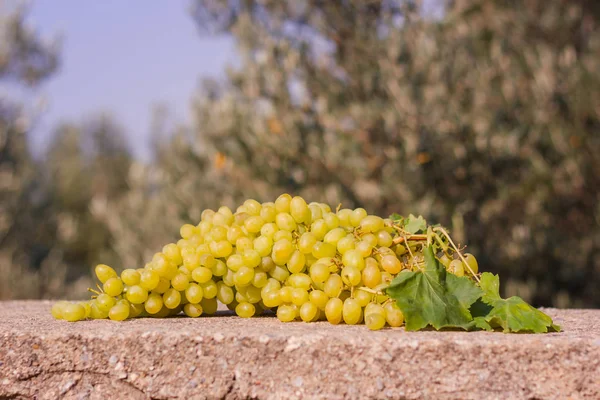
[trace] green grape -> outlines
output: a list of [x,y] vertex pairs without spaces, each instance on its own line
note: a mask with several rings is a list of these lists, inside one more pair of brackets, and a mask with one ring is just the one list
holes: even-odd
[[309,302],[309,296],[307,290],[300,288],[293,288],[291,292],[291,299],[292,303],[298,306],[300,306],[304,304],[305,303]]
[[233,213],[231,209],[227,206],[220,206],[217,212],[220,214],[221,214],[226,217],[233,217]]
[[168,260],[178,265],[182,263],[182,258],[179,247],[175,244],[172,243],[165,245],[162,250],[162,253],[166,256]]
[[163,302],[166,308],[173,309],[177,307],[181,304],[181,300],[182,300],[180,292],[175,289],[169,289],[168,291],[163,294]]
[[345,323],[349,325],[353,325],[357,324],[361,321],[362,315],[362,309],[359,303],[355,299],[351,298],[346,298],[343,303],[343,319]]
[[272,254],[271,256],[274,262],[278,265],[282,265],[288,262],[294,252],[294,248],[290,240],[282,239],[275,242],[273,246]]
[[384,230],[381,230],[376,233],[376,235],[378,242],[378,246],[383,247],[390,247],[393,243],[393,239],[389,232],[388,232]]
[[235,245],[236,247],[237,253],[241,255],[242,254],[247,250],[253,249],[253,241],[254,240],[249,237],[242,237],[237,240]]
[[344,303],[340,299],[336,297],[332,297],[327,303],[325,309],[325,314],[326,318],[330,323],[335,325],[340,323],[342,320],[342,315]]
[[193,253],[185,254],[183,257],[183,266],[187,269],[192,270],[200,266],[200,260],[201,254],[195,252]]
[[297,250],[293,252],[293,253],[287,264],[287,267],[290,273],[298,273],[304,271],[305,268],[306,258],[304,254],[298,250]]
[[129,317],[130,309],[129,304],[127,303],[118,303],[111,308],[108,315],[111,320],[117,321],[121,321],[125,320]]
[[281,287],[281,283],[277,280],[273,278],[269,278],[266,285],[261,289],[261,294],[263,295],[266,293],[273,291],[278,291]]
[[275,291],[270,291],[265,293],[261,293],[262,300],[265,306],[269,308],[277,307],[278,306],[282,303],[279,295],[279,291],[277,290],[273,290]]
[[319,290],[314,290],[309,293],[309,301],[314,304],[316,305],[319,310],[324,311],[329,298],[323,291]]
[[96,302],[91,303],[91,308],[89,317],[92,319],[104,319],[108,318],[108,312],[103,310],[100,310]]
[[240,226],[235,225],[228,228],[226,239],[231,243],[235,243],[238,239],[245,236],[244,232]]
[[315,320],[319,313],[319,310],[316,305],[310,302],[305,302],[300,306],[299,313],[301,319],[305,322],[311,322]]
[[[237,303],[248,302],[249,302],[248,297],[247,299],[245,291],[241,290],[239,290],[235,292],[235,300]],[[243,288],[238,288],[241,289]]]
[[261,236],[263,236],[273,238],[274,236],[278,231],[277,225],[273,222],[269,222],[271,223],[267,223],[262,227],[260,232]]
[[384,222],[382,218],[374,215],[369,215],[365,217],[360,221],[360,227],[363,232],[376,232],[384,228]]
[[262,217],[258,216],[252,216],[245,220],[244,225],[244,226],[249,233],[257,233],[261,231],[261,229],[265,223],[265,222]]
[[322,217],[326,224],[328,229],[332,230],[340,226],[340,221],[338,217],[335,213],[328,212],[324,213],[323,212],[323,217]]
[[386,318],[380,314],[375,313],[373,314],[367,315],[365,318],[365,324],[369,330],[379,330],[385,327],[386,322]]
[[212,280],[207,281],[207,282],[200,284],[203,290],[203,294],[204,298],[211,299],[215,297],[217,293],[217,288],[216,283]]
[[100,281],[101,283],[105,283],[108,279],[115,277],[117,277],[117,274],[114,269],[107,265],[103,264],[100,264],[95,267],[95,273],[97,277]]
[[[407,253],[407,249],[401,244],[397,244],[395,247],[395,254],[399,257]],[[448,260],[449,262],[449,259]]]
[[313,256],[318,259],[328,257],[335,257],[336,253],[336,247],[332,244],[318,241],[314,245],[312,251]]
[[364,290],[358,289],[353,292],[353,297],[358,303],[361,307],[364,307],[371,302],[373,296],[374,295]]
[[202,300],[203,296],[203,291],[202,287],[195,283],[190,283],[186,289],[185,290],[185,297],[189,303],[193,303],[194,304],[198,303]]
[[135,318],[142,314],[143,311],[144,313],[144,306],[140,304],[133,304],[129,303],[129,318]]
[[363,258],[369,257],[372,253],[373,249],[373,247],[370,243],[361,240],[361,241],[356,244],[356,250],[360,253]]
[[288,286],[283,286],[278,292],[282,303],[291,303],[292,299],[292,294],[293,288]]
[[[209,246],[211,253],[214,257],[221,258],[229,256],[233,250],[232,244],[225,240],[217,242],[211,242]],[[238,239],[238,241],[240,240],[242,239]]]
[[268,277],[267,273],[259,270],[254,270],[254,275],[253,279],[251,283],[254,286],[258,288],[263,288],[267,283],[269,278]]
[[402,312],[396,303],[397,302],[390,302],[384,306],[386,314],[385,316],[388,324],[392,327],[397,327],[401,326],[404,322],[404,316]]
[[[213,275],[213,273],[209,268],[203,267],[199,267],[195,269],[192,272],[191,276],[194,281],[200,283],[205,283],[212,279]],[[233,254],[230,258],[234,257]]]
[[255,315],[256,310],[254,305],[250,303],[245,302],[241,302],[243,303],[240,303],[236,306],[235,311],[237,315],[243,318],[250,318]]
[[110,296],[111,296],[115,297],[120,295],[123,291],[124,287],[123,283],[120,278],[116,277],[112,277],[114,278],[109,278],[103,285],[103,291]]
[[198,234],[193,236],[188,240],[189,244],[193,247],[196,247],[204,243],[204,237]]
[[253,246],[254,250],[258,253],[260,257],[264,257],[270,255],[272,250],[273,245],[273,241],[270,237],[266,236],[260,236],[255,238],[253,242]]
[[126,269],[122,271],[121,275],[121,279],[126,285],[131,286],[139,284],[140,280],[140,274],[137,270],[133,269]]
[[351,212],[349,219],[350,224],[354,227],[358,227],[362,221],[363,219],[367,217],[367,213],[365,209],[361,208],[356,209]]
[[397,274],[400,272],[402,268],[402,264],[395,255],[386,255],[381,258],[381,262],[380,263],[383,270],[393,275]]
[[61,315],[62,319],[71,322],[75,322],[84,319],[86,313],[85,309],[81,304],[77,303],[67,303],[62,305]]
[[216,313],[218,308],[218,304],[216,298],[203,298],[203,299],[200,304],[202,308],[203,312],[209,315],[212,315]]
[[465,272],[464,263],[460,260],[454,260],[452,261],[451,261],[447,268],[449,272],[453,273],[455,275],[460,277],[464,276]]
[[211,236],[213,241],[223,241],[227,240],[228,232],[228,228],[224,226],[215,226],[211,229],[210,236]]
[[356,240],[353,235],[350,234],[340,239],[337,243],[337,250],[340,254],[344,255],[347,251],[354,249],[356,245]]
[[256,250],[252,249],[248,249],[243,252],[242,257],[245,266],[252,268],[258,267],[261,261],[261,255]]
[[144,304],[144,308],[147,313],[150,314],[155,314],[159,312],[163,307],[164,304],[162,295],[157,293],[150,293],[147,299]]
[[329,278],[330,274],[329,268],[327,264],[317,262],[310,267],[310,277],[313,282],[319,283],[323,283]]
[[153,314],[149,314],[150,317],[155,318],[165,318],[169,316],[173,310],[170,309],[163,305],[162,309],[157,312],[158,313]]
[[[220,277],[226,274],[228,269],[227,268],[226,264],[221,260],[215,260],[215,264],[211,269],[211,271],[212,275]],[[192,277],[195,281],[195,279],[192,272]],[[206,281],[210,279],[209,277]],[[204,279],[206,278],[201,278]]]
[[238,207],[235,214],[234,215],[234,224],[239,226],[243,226],[244,224],[246,219],[250,217],[251,215],[247,213],[243,207]]
[[314,221],[311,225],[310,230],[317,240],[322,240],[327,233],[328,233],[329,229],[326,223],[323,219],[321,219]]
[[[470,253],[466,253],[465,252],[464,257],[466,261],[466,265],[469,267],[465,268],[465,269],[471,273],[477,274],[478,272],[478,263],[475,257]],[[469,269],[470,266],[470,271]]]
[[254,277],[254,269],[246,266],[242,266],[237,272],[235,272],[233,280],[235,284],[235,285],[244,286],[249,285],[252,281]]
[[101,293],[95,300],[98,307],[101,310],[108,313],[108,312],[112,306],[116,303],[116,300],[111,296],[107,294],[103,293]]
[[381,272],[378,265],[379,265],[375,259],[371,258],[367,258],[365,267],[362,272],[362,280],[365,285],[370,288],[374,288],[379,285],[382,281],[382,277]]
[[344,290],[339,294],[338,298],[339,298],[343,301],[347,300],[346,299],[351,297],[351,291],[349,290]]
[[[446,253],[443,253],[441,257],[438,258],[439,262],[447,268],[448,268],[452,260],[450,259]],[[397,250],[396,253],[398,254]]]
[[273,236],[273,241],[276,242],[284,239],[293,242],[293,236],[291,232],[292,231],[282,230],[278,230]]
[[261,300],[261,289],[250,285],[251,286],[244,287],[242,288],[246,297],[250,303],[259,303]]
[[298,241],[298,250],[304,254],[307,254],[312,252],[313,247],[317,241],[316,237],[310,232],[306,232],[304,233],[303,233]]
[[262,208],[262,207],[261,203],[256,200],[252,199],[249,199],[244,202],[245,209],[246,207],[246,212],[254,216],[259,215]]
[[84,308],[85,314],[84,318],[89,318],[91,311],[91,306],[90,302],[86,301],[85,302],[81,302],[78,304],[81,304]]
[[345,229],[339,227],[332,230],[331,230],[324,236],[323,241],[323,242],[328,243],[335,245],[337,244],[339,240],[345,237],[346,237],[347,233]]
[[204,236],[212,229],[212,222],[208,220],[203,220],[198,224],[197,229],[200,234]]
[[277,214],[275,221],[276,224],[279,229],[291,232],[296,230],[297,226],[296,222],[292,216],[288,213],[283,212]]
[[202,306],[198,304],[189,303],[184,306],[183,310],[184,312],[187,316],[192,318],[196,318],[202,315],[203,311]]
[[244,266],[244,262],[241,254],[231,254],[233,255],[229,256],[226,262],[227,267],[231,270],[231,271],[236,272],[243,266]]
[[190,283],[187,275],[182,273],[178,273],[178,274],[174,276],[171,280],[171,285],[174,289],[178,291],[182,291],[186,290],[189,286]]
[[381,304],[375,303],[368,303],[364,310],[364,314],[366,318],[370,314],[376,313],[382,315],[384,318],[386,314],[385,308]]
[[278,307],[277,312],[276,314],[278,319],[282,322],[289,322],[294,321],[297,316],[298,311],[297,308],[291,305],[285,305],[285,304]]
[[289,273],[287,269],[287,268],[277,265],[270,272],[269,270],[269,275],[280,282],[283,282],[287,280],[290,274]]
[[330,297],[336,297],[340,294],[343,289],[344,284],[343,280],[340,275],[336,274],[331,274],[325,283],[323,290],[326,295]]
[[308,206],[306,202],[303,198],[299,196],[294,196],[290,202],[290,213],[291,215],[297,223],[308,223],[312,215]]
[[233,221],[233,215],[229,216],[225,215],[221,213],[218,212],[213,215],[211,222],[214,226],[224,226],[229,225],[229,220]]
[[356,286],[360,284],[362,278],[360,270],[354,266],[345,266],[341,272],[342,281],[347,285],[352,286]]
[[323,218],[323,216],[322,209],[316,204],[312,203],[308,205],[310,212],[311,216],[310,221],[307,221],[307,223],[310,223]]
[[312,281],[309,275],[308,275],[304,273],[297,273],[290,275],[290,276],[287,281],[287,283],[291,286],[295,288],[301,288],[307,290],[311,287]]
[[359,251],[355,249],[349,250],[343,255],[342,260],[343,265],[347,267],[352,267],[360,271],[365,268],[365,262],[363,257]]
[[365,235],[363,235],[360,240],[368,243],[373,247],[377,246],[378,244],[378,240],[376,236],[374,234],[370,233]]
[[188,239],[192,237],[197,231],[196,227],[190,224],[184,224],[180,229],[180,234],[183,239]]
[[292,198],[288,193],[280,195],[275,202],[275,206],[277,213],[289,212]]
[[226,305],[232,303],[230,302],[234,301],[235,295],[232,288],[228,286],[222,282],[217,282],[217,294],[216,296],[218,300],[222,303]]
[[260,216],[265,222],[270,223],[275,221],[276,216],[277,212],[274,204],[269,204],[265,203],[265,205],[264,203],[260,212]]
[[339,225],[343,227],[352,227],[351,223],[350,222],[350,217],[352,214],[352,210],[348,209],[342,209],[337,212],[337,216],[339,221]]

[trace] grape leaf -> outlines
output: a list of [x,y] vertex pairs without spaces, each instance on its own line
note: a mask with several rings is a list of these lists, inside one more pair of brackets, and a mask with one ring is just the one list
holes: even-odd
[[404,230],[412,234],[415,234],[419,232],[425,232],[427,229],[427,224],[425,219],[421,216],[416,217],[411,213],[405,222]]
[[439,264],[434,255],[432,246],[428,246],[424,251],[425,261],[425,267],[424,271],[414,272],[406,270],[399,273],[386,290],[387,294],[396,301],[405,317],[406,323],[406,330],[413,331],[422,329],[430,325],[436,329],[447,328],[461,328],[467,330],[473,329],[474,325],[469,308],[482,294],[482,290],[475,285],[471,280],[465,277],[459,277],[446,272],[445,268]]
[[394,221],[399,221],[403,219],[403,218],[400,214],[396,213],[394,213],[390,215],[390,219]]
[[562,329],[559,326],[554,324],[551,318],[546,314],[531,306],[518,296],[514,296],[507,299],[501,299],[499,292],[499,277],[490,273],[482,273],[480,286],[484,293],[481,299],[485,304],[491,306],[491,310],[481,315],[475,311],[473,311],[479,327],[483,327],[482,319],[486,322],[493,328],[498,327],[502,328],[504,332],[524,332],[547,333],[550,329],[558,332]]

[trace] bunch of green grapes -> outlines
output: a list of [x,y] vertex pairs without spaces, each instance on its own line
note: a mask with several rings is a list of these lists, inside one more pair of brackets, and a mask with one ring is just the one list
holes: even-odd
[[[98,265],[94,271],[102,285],[93,300],[77,303],[57,302],[51,310],[55,318],[74,321],[90,318],[120,320],[137,317],[166,317],[183,313],[190,317],[215,314],[219,301],[241,317],[248,318],[272,309],[283,323],[298,320],[308,322],[326,320],[333,324],[358,324],[364,322],[370,329],[377,330],[386,326],[397,327],[404,323],[403,314],[393,300],[382,291],[402,269],[418,266],[419,256],[402,245],[392,220],[370,215],[362,208],[332,211],[328,204],[308,203],[302,198],[283,194],[274,202],[262,203],[249,199],[234,212],[224,205],[216,211],[205,209],[197,226],[185,224],[180,230],[181,238],[177,243],[168,244],[141,269],[124,269],[119,275],[108,265]],[[464,275],[463,261],[451,259],[449,254],[443,253],[439,259],[451,272]]]

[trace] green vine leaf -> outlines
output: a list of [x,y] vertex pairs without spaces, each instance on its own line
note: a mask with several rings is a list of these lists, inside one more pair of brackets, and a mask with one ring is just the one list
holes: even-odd
[[415,331],[430,326],[438,330],[444,328],[459,328],[470,330],[474,328],[473,319],[469,310],[471,305],[482,296],[482,290],[466,277],[458,277],[447,272],[444,267],[439,264],[434,255],[432,246],[428,246],[424,251],[425,261],[425,267],[424,271],[414,272],[406,270],[399,273],[386,290],[387,294],[396,301],[405,317],[407,331]]
[[480,286],[483,291],[482,302],[492,307],[487,313],[481,313],[481,315],[474,313],[477,324],[483,326],[483,321],[487,322],[492,328],[500,327],[505,332],[524,332],[545,333],[551,330],[558,332],[562,329],[553,323],[552,319],[546,314],[530,305],[518,296],[514,296],[507,299],[501,299],[499,292],[499,277],[490,273],[482,273]]
[[425,219],[421,216],[416,217],[411,213],[405,222],[404,230],[411,234],[415,234],[421,232],[426,232],[427,228],[427,224]]

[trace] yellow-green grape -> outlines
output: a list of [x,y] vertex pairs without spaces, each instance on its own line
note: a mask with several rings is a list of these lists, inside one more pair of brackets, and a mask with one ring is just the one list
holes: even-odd
[[183,266],[190,271],[191,271],[199,266],[200,266],[200,260],[201,254],[195,252],[193,253],[189,253],[184,255],[183,258]]
[[164,246],[162,250],[162,253],[166,256],[168,260],[176,264],[177,265],[181,265],[183,261],[179,247],[176,244],[172,243]]
[[313,247],[317,241],[316,237],[310,232],[306,232],[301,235],[299,240],[298,241],[298,250],[304,254],[308,254],[312,252]]
[[321,208],[318,204],[314,203],[311,203],[308,205],[310,213],[311,214],[310,221],[306,221],[309,222],[313,222],[319,219],[323,219],[323,213]]
[[[409,251],[401,244],[399,244],[395,246],[395,251],[396,255],[400,257],[401,256],[407,253]],[[446,257],[448,260],[448,264],[450,260]]]
[[[452,260],[448,256],[446,253],[443,253],[441,257],[438,258],[439,261],[444,267],[448,268]],[[398,253],[398,251],[395,252]]]
[[160,279],[159,273],[154,270],[146,270],[140,274],[140,279],[139,286],[148,291],[150,291],[154,289],[158,286]]
[[245,208],[247,213],[254,216],[259,215],[262,207],[261,203],[253,199],[248,199],[243,204]]
[[259,236],[253,240],[253,249],[258,253],[260,257],[264,257],[270,255],[272,250],[273,245],[273,241],[271,237],[265,236]]
[[175,290],[179,291],[183,291],[187,289],[190,283],[187,275],[182,273],[178,273],[178,274],[174,276],[171,280],[171,285]]
[[208,299],[212,299],[216,296],[217,292],[217,288],[216,283],[212,280],[208,280],[210,281],[200,284],[203,290],[203,294],[204,298]]
[[290,305],[282,304],[284,305],[279,306],[276,314],[278,319],[282,322],[290,322],[295,320],[298,312],[297,307]]
[[260,232],[261,229],[265,223],[265,222],[262,217],[258,216],[252,216],[245,220],[244,225],[244,226],[249,233],[256,233]]
[[285,286],[279,290],[279,296],[283,304],[284,303],[291,303],[293,287]]
[[95,273],[97,277],[100,281],[101,283],[105,283],[108,279],[115,277],[117,277],[117,274],[114,269],[107,265],[103,264],[100,264],[95,267]]
[[255,306],[252,304],[247,302],[244,302],[240,303],[236,306],[235,311],[237,315],[243,318],[250,318],[255,315],[256,310]]
[[246,287],[242,287],[241,289],[244,293],[245,296],[250,303],[259,303],[261,300],[261,289],[257,288],[253,286],[248,286]]
[[100,310],[107,312],[109,311],[112,306],[116,303],[116,300],[111,296],[107,294],[104,293],[99,295],[98,296],[95,301],[98,306]]
[[338,217],[335,213],[327,212],[328,213],[324,213],[322,217],[326,224],[329,230],[335,229],[336,228],[340,226],[340,221]]
[[255,268],[256,267],[260,264],[261,260],[261,255],[256,250],[252,249],[246,249],[242,254],[242,259],[244,263],[244,265],[251,268]]
[[365,317],[365,324],[369,330],[379,330],[384,328],[386,323],[386,318],[380,314],[377,313],[373,313],[366,316]]
[[269,272],[274,269],[276,265],[273,260],[270,256],[265,256],[267,257],[262,257],[261,262],[258,268],[263,271],[265,272]]
[[185,305],[184,306],[183,311],[187,316],[192,318],[196,318],[202,315],[203,311],[202,306],[199,304],[189,303]]
[[371,301],[374,295],[364,290],[358,289],[356,290],[355,290],[353,294],[353,298],[357,301],[360,306],[363,307],[367,306]]
[[57,319],[63,319],[63,311],[64,307],[69,303],[65,301],[60,301],[53,304],[53,305],[51,309],[51,313],[54,318]]
[[200,304],[203,310],[203,312],[209,315],[212,315],[216,313],[218,308],[218,304],[216,298],[204,298],[201,302]]
[[142,313],[144,310],[144,306],[140,304],[135,304],[129,303],[129,318],[135,318],[142,314]]
[[314,290],[309,293],[309,301],[317,306],[318,310],[325,311],[325,309],[326,305],[329,300],[329,296],[326,295],[323,291],[319,290]]
[[374,288],[379,285],[382,281],[382,277],[379,265],[375,259],[369,257],[365,261],[365,267],[362,271],[362,280],[365,285],[370,288]]
[[[213,275],[211,269],[204,267],[199,267],[195,269],[192,272],[191,276],[194,281],[200,283],[205,283],[212,279]],[[230,258],[234,257],[233,254]]]
[[375,303],[370,303],[365,307],[364,312],[365,317],[371,314],[376,313],[380,314],[385,317],[386,313],[385,308],[381,304]]
[[364,258],[358,250],[354,249],[353,250],[349,250],[343,255],[342,260],[343,265],[347,267],[353,267],[360,271],[364,269],[365,263]]
[[290,240],[286,239],[281,239],[274,243],[271,257],[276,265],[282,265],[288,262],[294,252],[294,248]]
[[233,214],[230,214],[226,215],[222,213],[218,212],[213,215],[211,222],[214,226],[226,226],[233,222]]
[[85,318],[85,308],[81,304],[77,303],[65,303],[62,308],[62,319],[71,322],[82,320]]
[[369,257],[372,253],[373,249],[373,247],[370,243],[361,240],[361,241],[356,244],[356,251],[358,251],[363,258]]
[[344,303],[338,297],[332,297],[327,303],[325,309],[325,314],[326,318],[330,323],[335,325],[340,323],[342,320],[342,316]]
[[384,222],[382,218],[374,215],[369,215],[365,217],[360,221],[360,227],[363,232],[376,232],[384,228]]
[[231,243],[235,243],[238,239],[245,236],[245,235],[241,227],[240,227],[236,225],[230,227],[229,226],[226,239]]
[[381,263],[381,267],[387,272],[394,275],[399,273],[400,272],[402,268],[402,264],[401,263],[395,255],[386,255],[384,256],[383,256],[380,263]]
[[323,219],[321,219],[314,221],[311,225],[310,230],[313,234],[317,240],[322,240],[327,233],[328,233],[329,229],[326,223]]
[[361,241],[364,241],[368,243],[373,247],[377,246],[378,245],[378,241],[377,237],[373,234],[371,233],[367,233],[369,234],[364,235],[361,237]]
[[242,266],[234,275],[233,280],[235,284],[235,285],[244,286],[249,285],[252,281],[254,277],[254,269],[246,266]]
[[109,278],[103,285],[103,291],[110,296],[111,296],[115,297],[120,295],[123,291],[124,287],[123,283],[120,278],[116,277],[112,277],[114,278]]
[[244,267],[244,262],[241,254],[232,254],[231,256],[227,258],[226,264],[229,269],[234,272],[237,272],[243,265]]
[[360,270],[354,266],[345,266],[341,272],[342,281],[347,285],[352,286],[356,286],[360,284],[362,278]]
[[269,278],[266,285],[261,289],[261,293],[264,294],[268,292],[274,291],[278,291],[281,287],[281,283],[277,280],[273,278]]
[[188,302],[194,304],[198,303],[202,300],[203,296],[203,291],[202,287],[195,283],[190,283],[186,289],[185,290],[185,296]]
[[329,266],[326,264],[317,262],[310,267],[310,277],[313,282],[320,283],[324,283],[329,278],[330,274]]
[[129,286],[131,286],[139,284],[140,280],[140,274],[137,270],[133,269],[126,269],[122,271],[121,275],[121,279],[123,283]]
[[346,298],[343,303],[343,319],[345,323],[349,325],[353,325],[357,324],[361,321],[362,315],[362,308],[356,300],[352,298]]
[[173,309],[177,307],[178,307],[181,302],[181,296],[180,292],[174,289],[169,289],[168,291],[163,294],[163,302],[166,308]]
[[83,318],[89,318],[91,311],[91,306],[90,302],[86,301],[85,302],[81,302],[78,304],[80,304],[84,307],[85,313],[85,317]]
[[298,250],[297,250],[293,252],[293,253],[287,264],[287,267],[290,273],[298,273],[304,271],[305,268],[306,258],[304,254]]
[[275,222],[280,231],[281,230],[291,232],[297,230],[297,226],[296,222],[292,216],[290,214],[286,213],[278,213],[276,216]]
[[245,207],[238,207],[235,214],[234,215],[234,224],[239,226],[243,226],[245,222],[245,220],[251,216],[251,215],[246,212],[245,211]]
[[267,283],[269,278],[268,277],[267,273],[259,270],[254,269],[254,277],[252,280],[251,284],[256,287],[259,288],[263,288]]
[[349,219],[350,224],[354,227],[358,227],[363,219],[367,217],[367,213],[365,209],[361,208],[356,209],[351,212]]
[[337,227],[339,228],[334,228],[334,229],[327,232],[323,239],[323,242],[328,243],[335,245],[336,245],[339,240],[345,237],[346,237],[347,233],[345,229],[343,228]]
[[223,226],[215,226],[211,229],[210,236],[213,241],[222,241],[227,240],[228,230],[228,228]]
[[295,288],[301,288],[307,290],[311,287],[312,281],[309,275],[308,275],[304,273],[295,273],[297,274],[292,274],[288,279],[287,284]]
[[90,316],[90,318],[95,319],[104,319],[108,318],[108,311],[99,308],[97,302],[93,301],[91,305]]
[[291,292],[291,299],[292,303],[298,306],[300,306],[305,303],[309,301],[309,297],[308,293],[305,289],[299,288],[293,288]]
[[159,281],[158,285],[152,290],[153,293],[162,294],[166,292],[170,287],[170,282],[168,279],[164,278],[160,278]]
[[[222,240],[218,242],[211,242],[209,246],[211,253],[214,257],[221,258],[229,256],[233,252],[233,248],[231,243],[225,240]],[[238,239],[238,241],[240,240],[242,239]]]
[[262,207],[260,213],[260,217],[267,223],[271,223],[275,221],[275,219],[277,212],[274,204],[268,204],[264,203]]
[[354,249],[356,245],[356,240],[352,234],[348,234],[337,242],[337,251],[341,254],[343,255],[350,250]]
[[199,254],[199,259],[201,267],[202,266],[210,269],[214,268],[217,264],[217,261],[212,254]]
[[233,216],[233,213],[231,209],[227,206],[220,206],[217,212],[227,218],[229,218],[229,221],[228,219],[227,224],[230,224],[232,220]]
[[129,316],[130,310],[129,303],[121,302],[123,303],[118,303],[113,306],[110,310],[108,315],[111,320],[117,321],[121,321],[126,320]]
[[235,295],[233,289],[222,282],[218,282],[216,283],[217,287],[217,291],[216,298],[222,303],[226,305],[229,304],[234,301],[235,297]]
[[330,297],[336,297],[340,294],[343,289],[344,284],[343,280],[340,275],[336,274],[331,274],[329,278],[325,282],[323,290],[326,295]]
[[265,293],[261,293],[262,300],[264,305],[269,308],[277,307],[278,306],[282,303],[279,295],[279,291],[277,290],[273,290],[275,291],[270,291]]
[[165,318],[171,315],[171,312],[174,311],[170,309],[165,306],[163,306],[161,310],[154,314],[149,314],[150,317],[155,318]]
[[312,251],[313,256],[318,259],[328,257],[335,257],[336,253],[336,247],[332,244],[318,241],[314,245]]
[[286,281],[290,274],[287,268],[278,265],[276,266],[270,272],[269,270],[269,275],[273,278],[281,282],[282,282]]
[[305,302],[300,306],[299,313],[301,319],[305,322],[311,322],[315,320],[319,313],[319,310],[316,305],[310,302]]
[[275,203],[275,208],[277,212],[278,213],[289,212],[292,198],[288,193],[280,195],[276,200]]
[[[212,275],[220,277],[226,274],[227,270],[227,267],[225,263],[221,260],[215,260],[215,264],[214,265],[211,269]],[[193,273],[192,276],[193,278]]]
[[459,260],[454,260],[452,261],[451,261],[448,267],[448,271],[452,273],[457,276],[461,277],[465,275],[465,270],[463,262]]
[[271,223],[267,223],[262,227],[260,232],[261,236],[265,236],[268,237],[273,238],[276,233],[278,232],[278,228],[276,224],[273,222],[269,222]]
[[[197,229],[199,233],[199,234],[204,236],[208,234],[212,228],[213,225],[211,221],[203,220],[198,224]],[[179,243],[178,241],[178,247],[179,245],[180,241]]]
[[393,244],[393,239],[389,232],[385,230],[381,230],[376,233],[376,235],[378,242],[378,246],[383,247],[389,247]]
[[157,293],[150,293],[147,299],[144,303],[144,308],[148,314],[155,314],[157,313],[162,309],[164,304],[162,295]]
[[[478,263],[475,257],[470,253],[465,253],[464,255],[468,268],[464,268],[471,273],[477,274],[478,272]],[[470,266],[470,271],[469,269]]]
[[386,314],[385,315],[387,323],[392,327],[400,327],[404,322],[404,316],[402,312],[396,303],[397,302],[390,302],[384,306]]
[[352,210],[348,209],[342,209],[337,212],[337,216],[339,220],[339,225],[343,227],[352,227],[352,226],[350,222],[350,217],[352,214]]
[[197,228],[194,226],[190,224],[184,224],[180,229],[180,234],[182,238],[186,240],[190,238],[197,232]]

